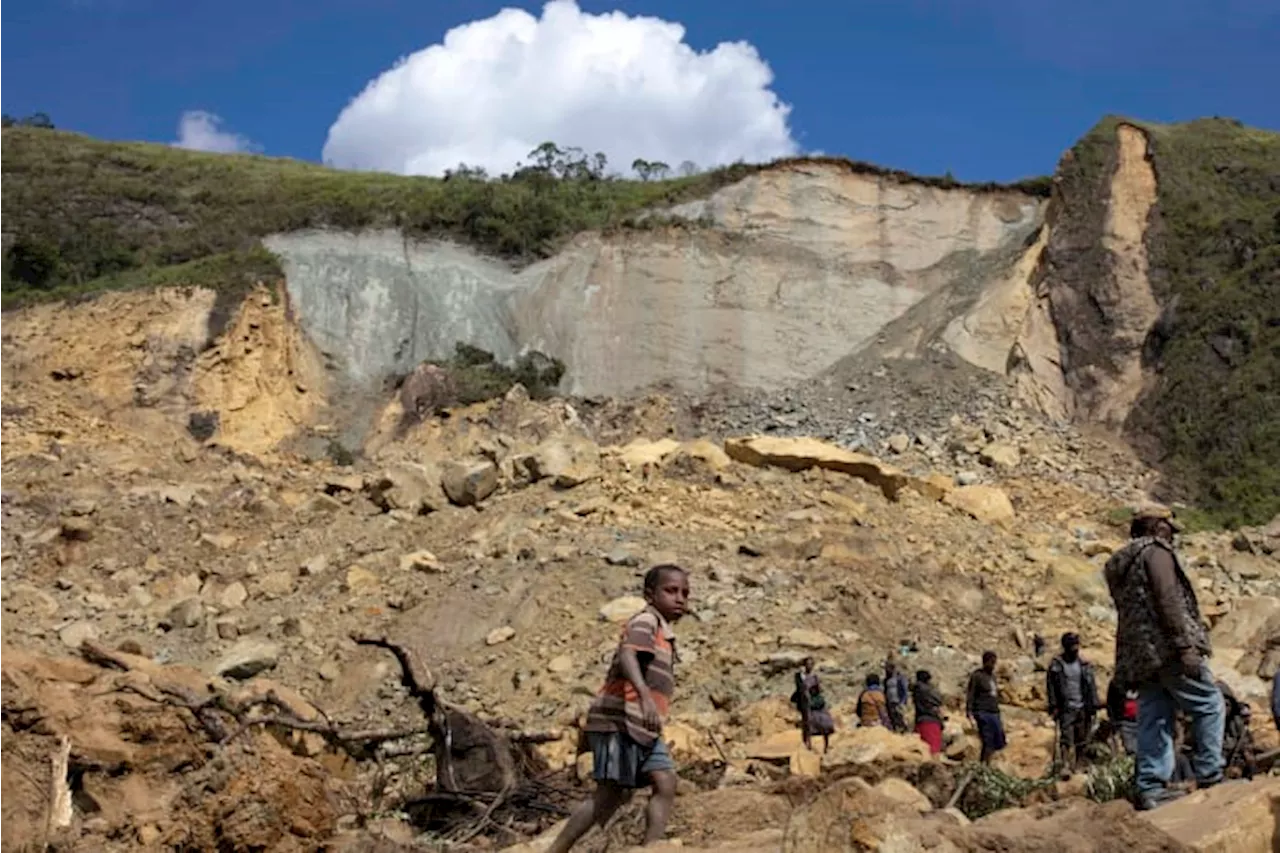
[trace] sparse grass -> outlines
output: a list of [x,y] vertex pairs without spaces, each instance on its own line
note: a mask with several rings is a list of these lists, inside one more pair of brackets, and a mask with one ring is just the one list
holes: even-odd
[[[117,288],[177,285],[202,285],[238,291],[252,281],[280,277],[280,266],[258,241],[266,235],[316,227],[354,228],[396,226],[411,235],[448,237],[521,264],[553,253],[565,239],[580,231],[628,226],[638,211],[701,198],[762,168],[743,163],[687,177],[645,182],[606,177],[560,179],[537,173],[483,180],[467,175],[441,179],[334,170],[300,161],[251,155],[222,155],[193,152],[156,144],[107,142],[56,130],[14,127],[3,130],[3,213],[6,235],[3,293],[5,307]],[[895,180],[913,180],[933,186],[996,190],[996,184],[965,185],[947,178],[919,178],[868,164],[832,158],[813,158],[793,161],[834,165]],[[1048,178],[1022,182],[1012,188],[1047,196]],[[659,219],[638,228],[672,223]]]
[[1149,346],[1150,358],[1160,366],[1160,386],[1137,411],[1132,427],[1159,436],[1165,473],[1185,488],[1201,512],[1185,515],[1196,526],[1233,526],[1264,523],[1280,512],[1280,134],[1253,129],[1227,119],[1208,119],[1177,125],[1140,124],[1149,134],[1158,189],[1157,208],[1147,239],[1156,295],[1172,306],[1167,327]]
[[1089,768],[1085,791],[1088,798],[1100,803],[1105,803],[1120,799],[1132,800],[1135,795],[1135,765],[1133,757],[1123,754],[1093,765]]

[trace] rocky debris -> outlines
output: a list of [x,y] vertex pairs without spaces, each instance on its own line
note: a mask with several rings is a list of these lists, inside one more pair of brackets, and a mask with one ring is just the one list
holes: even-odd
[[872,457],[856,453],[810,438],[781,438],[765,436],[726,439],[724,446],[726,454],[734,460],[758,467],[771,466],[793,471],[801,471],[813,468],[835,471],[857,477],[877,487],[891,500],[896,499],[900,491],[912,484],[912,478]]
[[896,454],[900,455],[908,451],[911,445],[911,438],[904,433],[898,433],[889,437],[885,443],[889,450]]
[[223,551],[233,549],[240,539],[236,535],[229,533],[206,533],[201,535],[201,542]]
[[240,680],[247,680],[276,667],[279,661],[281,650],[279,645],[273,642],[257,638],[246,638],[239,641],[228,650],[215,666],[215,672],[220,676]]
[[640,565],[640,559],[629,550],[625,548],[620,547],[612,550],[603,557],[607,565],[625,567],[636,567]]
[[72,541],[88,541],[93,538],[94,524],[91,518],[86,515],[72,515],[61,518],[59,532],[64,539]]
[[323,485],[324,492],[330,496],[346,493],[359,493],[364,487],[364,479],[360,474],[332,474],[325,478]]
[[381,589],[381,584],[377,574],[359,565],[354,565],[348,568],[345,577],[345,586],[348,592],[356,596],[376,594]]
[[160,622],[160,627],[167,630],[195,628],[203,622],[204,614],[204,608],[201,600],[197,595],[180,600],[171,607]]
[[998,523],[1010,521],[1015,517],[1014,507],[1007,494],[997,487],[980,485],[958,486],[941,497],[943,502],[985,523]]
[[499,472],[497,466],[490,460],[478,460],[469,462],[449,462],[442,465],[441,483],[446,495],[451,502],[459,506],[473,506],[480,503],[495,492],[499,484]]
[[218,598],[219,605],[226,610],[233,610],[239,608],[244,605],[248,598],[248,594],[246,589],[243,584],[237,581],[230,584],[222,591]]

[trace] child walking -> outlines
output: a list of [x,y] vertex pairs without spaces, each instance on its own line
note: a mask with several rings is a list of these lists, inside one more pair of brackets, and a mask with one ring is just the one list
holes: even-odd
[[662,839],[676,790],[675,766],[661,735],[674,690],[675,637],[671,625],[683,616],[689,599],[689,574],[677,565],[663,564],[650,569],[643,580],[646,608],[627,622],[604,684],[588,711],[586,730],[593,756],[593,776],[597,784],[593,798],[579,805],[546,853],[566,853],[593,825],[603,827],[618,809],[628,802],[637,787],[653,787],[647,809],[646,846]]

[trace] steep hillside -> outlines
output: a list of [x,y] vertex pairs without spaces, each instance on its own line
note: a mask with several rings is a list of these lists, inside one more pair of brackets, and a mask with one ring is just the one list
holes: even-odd
[[1081,140],[1062,161],[1050,210],[1050,231],[1041,283],[1061,343],[1062,373],[1072,394],[1076,418],[1119,426],[1169,475],[1172,492],[1192,497],[1219,523],[1261,522],[1280,512],[1280,136],[1219,119],[1165,126],[1108,118]]

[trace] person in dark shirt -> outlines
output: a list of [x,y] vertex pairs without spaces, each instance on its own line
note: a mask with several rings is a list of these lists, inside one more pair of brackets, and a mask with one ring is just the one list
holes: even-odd
[[1066,773],[1079,766],[1092,731],[1092,726],[1098,703],[1095,677],[1092,665],[1080,655],[1080,640],[1076,633],[1067,633],[1061,638],[1062,651],[1050,664],[1046,677],[1046,692],[1049,715],[1054,719],[1058,734],[1058,760]]
[[943,698],[939,690],[932,683],[932,674],[926,670],[919,670],[916,674],[916,680],[911,689],[912,697],[915,708],[915,731],[929,747],[931,754],[938,754],[943,748]]
[[980,761],[986,765],[995,753],[1005,748],[1007,744],[1000,711],[995,670],[998,658],[995,652],[988,650],[982,654],[982,667],[971,674],[966,691],[966,714],[976,727],[981,741]]

